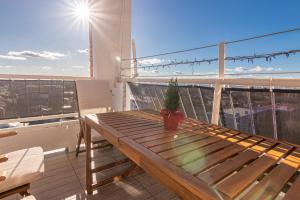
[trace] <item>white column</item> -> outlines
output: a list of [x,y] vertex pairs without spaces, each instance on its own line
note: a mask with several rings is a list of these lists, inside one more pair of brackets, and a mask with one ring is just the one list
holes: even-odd
[[[114,110],[118,111],[124,109],[123,103],[124,89],[126,88],[121,81],[120,73],[122,68],[126,68],[130,67],[130,61],[125,61],[120,63],[120,59],[126,59],[131,57],[131,0],[90,0],[90,4],[92,9],[93,17],[91,22],[92,26],[92,38],[93,56],[94,78],[98,80],[108,80],[112,91],[113,99],[113,104]],[[130,77],[130,70],[126,70],[123,74]]]

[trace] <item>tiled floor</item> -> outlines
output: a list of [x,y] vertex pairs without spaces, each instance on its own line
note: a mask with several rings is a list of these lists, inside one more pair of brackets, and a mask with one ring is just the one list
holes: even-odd
[[[178,198],[172,193],[158,183],[158,182],[141,170],[138,171],[133,175],[120,181],[103,186],[94,192],[93,195],[86,195],[85,190],[85,153],[81,153],[77,159],[73,153],[60,153],[58,154],[54,154],[46,155],[45,164],[45,173],[43,179],[33,183],[31,186],[31,193],[39,200],[55,200],[66,199],[70,200],[87,199],[116,200],[177,200]],[[98,165],[123,157],[121,154],[114,149],[107,149],[105,150],[97,150],[93,152],[94,157],[92,163]],[[112,170],[109,170],[103,173],[98,173],[94,179],[100,178],[112,172],[114,172],[127,166],[117,167]],[[17,194],[8,198],[4,200],[10,200],[21,199]]]

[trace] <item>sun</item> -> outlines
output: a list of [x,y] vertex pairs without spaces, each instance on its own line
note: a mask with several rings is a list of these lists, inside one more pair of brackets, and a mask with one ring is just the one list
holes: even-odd
[[78,22],[81,23],[85,23],[90,21],[91,15],[91,9],[89,5],[88,0],[73,0],[72,3],[69,4],[70,10],[71,12],[70,13],[73,18]]
[[79,30],[88,30],[85,28],[92,26],[99,18],[103,19],[103,16],[99,10],[98,11],[99,4],[99,2],[104,2],[99,0],[92,1],[90,0],[63,0],[63,5],[64,13],[63,15],[69,24],[71,28],[76,28]]
[[76,16],[79,20],[88,21],[89,21],[90,15],[90,11],[88,3],[84,2],[83,2],[76,4],[74,8],[74,12],[75,18]]

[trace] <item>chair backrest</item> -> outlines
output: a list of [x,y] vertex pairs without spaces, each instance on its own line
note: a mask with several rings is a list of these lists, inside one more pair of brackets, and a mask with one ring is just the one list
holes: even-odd
[[109,82],[105,80],[76,80],[76,85],[78,104],[78,108],[80,117],[84,117],[85,115],[90,114],[109,112],[113,111],[112,108],[112,94],[109,86]]

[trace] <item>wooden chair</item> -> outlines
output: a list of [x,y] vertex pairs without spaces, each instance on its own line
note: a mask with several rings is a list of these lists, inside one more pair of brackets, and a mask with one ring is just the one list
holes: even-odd
[[[34,147],[32,148],[24,149],[16,151],[11,152],[4,155],[0,155],[0,199],[18,193],[25,198],[34,199],[34,197],[30,195],[28,191],[31,183],[39,179],[43,176],[44,172],[44,155],[42,147]],[[17,134],[16,132],[5,132],[0,134],[0,139],[6,137],[13,136]]]
[[[81,142],[82,142],[85,125],[84,119],[86,114],[92,114],[108,112],[112,112],[112,96],[108,81],[102,80],[76,80],[76,89],[77,97],[80,128],[76,150],[76,157],[78,157],[78,154],[85,151],[80,149]],[[92,149],[109,147],[113,146],[105,140],[100,134],[92,130],[91,145],[93,146]]]
[[[78,103],[79,116],[80,120],[80,131],[76,151],[76,157],[80,152],[80,146],[82,139],[86,138],[85,141],[86,149],[88,149],[86,153],[87,171],[86,177],[87,193],[91,194],[93,190],[101,186],[122,178],[129,175],[136,167],[128,158],[122,158],[119,160],[104,164],[105,165],[94,167],[92,170],[91,161],[91,150],[97,148],[112,147],[112,145],[102,137],[99,133],[92,129],[86,130],[85,121],[85,115],[90,114],[102,113],[109,112],[113,112],[112,105],[112,96],[108,81],[102,80],[77,80],[76,84]],[[117,174],[107,177],[103,180],[97,180],[96,179],[97,183],[93,184],[92,175],[98,173],[127,163],[131,163],[128,169],[126,169],[124,173],[117,172]],[[94,148],[90,148],[91,146],[96,144],[100,144],[99,146]]]

